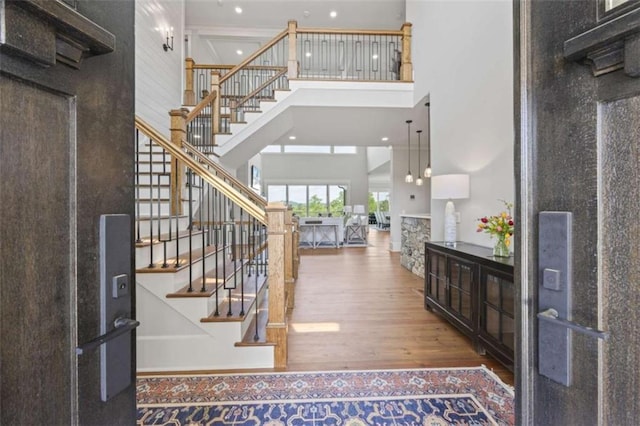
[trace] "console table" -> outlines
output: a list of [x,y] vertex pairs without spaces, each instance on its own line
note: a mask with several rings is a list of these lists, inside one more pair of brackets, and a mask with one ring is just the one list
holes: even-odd
[[481,354],[487,352],[513,371],[514,359],[514,333],[515,327],[514,310],[513,257],[505,258],[492,257],[492,249],[468,243],[458,242],[455,247],[448,246],[441,242],[425,242],[425,307],[440,314],[471,339],[474,349]]
[[322,223],[313,223],[307,222],[304,224],[300,224],[299,227],[300,236],[299,245],[301,247],[308,246],[312,248],[323,247],[333,247],[338,248],[341,240],[339,237],[338,224]]

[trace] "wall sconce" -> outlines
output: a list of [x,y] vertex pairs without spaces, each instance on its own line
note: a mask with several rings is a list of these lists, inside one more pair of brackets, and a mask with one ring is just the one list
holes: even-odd
[[434,176],[431,180],[431,194],[433,199],[443,199],[448,200],[445,207],[444,220],[444,241],[446,245],[455,247],[456,243],[456,225],[455,208],[452,199],[464,199],[469,198],[469,175],[461,174],[444,175]]
[[166,40],[164,44],[163,42],[163,48],[165,52],[169,50],[173,51],[174,47],[174,38],[173,27],[170,27],[172,28],[166,30]]
[[423,184],[423,180],[420,175],[421,163],[421,153],[420,155],[421,145],[420,139],[422,131],[423,130],[417,130],[418,138],[418,156],[419,160],[418,163],[418,174],[416,180],[416,185],[418,186],[422,186]]
[[427,159],[428,157],[427,165],[424,171],[424,176],[425,178],[429,178],[432,176],[432,172],[430,158],[430,144],[431,140],[430,125],[431,120],[430,113],[430,102],[428,102],[424,105],[426,105],[428,109],[427,136]]
[[411,183],[413,182],[413,178],[412,174],[410,170],[410,126],[412,122],[412,120],[406,120],[406,122],[408,126],[408,151],[407,155],[408,159],[408,172],[406,176],[405,177],[405,182],[407,183]]

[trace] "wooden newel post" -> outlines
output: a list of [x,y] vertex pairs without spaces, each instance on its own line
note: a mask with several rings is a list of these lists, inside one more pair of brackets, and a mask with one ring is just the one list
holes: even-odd
[[294,228],[292,207],[289,206],[285,214],[285,270],[286,302],[286,306],[287,312],[291,312],[293,310],[295,303],[295,289],[294,266]]
[[[170,203],[171,215],[182,215],[181,193],[183,185],[183,165],[175,158],[171,158],[171,177],[170,190],[171,188]],[[182,150],[182,141],[186,139],[186,121],[188,110],[184,108],[170,111],[171,121],[170,129],[171,133],[171,142]]]
[[267,218],[269,260],[268,285],[269,291],[267,333],[267,341],[274,344],[274,365],[277,369],[286,367],[288,354],[287,341],[287,330],[285,296],[285,215],[287,208],[283,203],[268,203],[266,208]]
[[195,61],[191,58],[185,58],[185,70],[186,68],[185,77],[185,85],[186,85],[183,97],[183,101],[184,105],[195,106],[196,102],[195,103],[194,80],[194,69]]
[[411,57],[411,31],[412,23],[404,23],[401,29],[403,34],[402,39],[401,70],[400,68],[401,81],[413,81],[413,71]]
[[288,47],[289,45],[288,54],[288,71],[287,75],[288,79],[294,79],[298,77],[298,71],[297,50],[297,21],[292,20],[288,22]]

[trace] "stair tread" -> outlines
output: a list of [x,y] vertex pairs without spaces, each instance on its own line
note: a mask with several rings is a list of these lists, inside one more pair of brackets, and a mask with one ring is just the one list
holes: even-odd
[[[191,297],[209,297],[215,293],[216,287],[230,281],[237,272],[241,270],[242,266],[244,266],[249,262],[246,260],[241,261],[243,262],[237,261],[234,268],[233,261],[226,261],[224,270],[220,268],[210,271],[206,274],[205,291],[202,291],[202,279],[198,278],[192,281],[191,286],[193,291],[189,292],[189,284],[186,285],[177,291],[166,295],[168,298]],[[217,276],[217,274],[222,275],[222,273],[226,273],[226,277]]]
[[[238,285],[235,289],[225,290],[221,296],[221,300],[218,306],[219,315],[215,316],[215,311],[208,316],[200,319],[201,322],[232,322],[243,321],[247,313],[254,309],[255,299],[255,284],[256,276],[254,272],[251,277],[245,272],[245,286],[244,303],[245,315],[240,315],[242,307],[242,302],[241,298],[242,286]],[[267,282],[267,277],[264,275],[258,275],[258,295]],[[233,315],[227,315],[230,310]],[[229,297],[231,297],[231,303],[229,303]]]

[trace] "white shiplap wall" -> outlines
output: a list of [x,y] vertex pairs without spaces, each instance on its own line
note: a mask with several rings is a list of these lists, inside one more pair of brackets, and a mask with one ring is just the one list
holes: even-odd
[[[168,112],[172,109],[180,108],[182,104],[184,51],[184,0],[136,0],[135,30],[135,74],[135,113],[149,123],[164,135],[169,137],[170,118]],[[165,31],[159,29],[173,27],[174,39],[174,50],[165,52],[162,46],[165,40]]]

